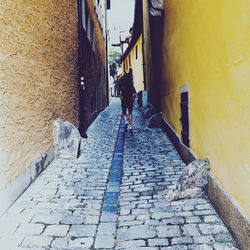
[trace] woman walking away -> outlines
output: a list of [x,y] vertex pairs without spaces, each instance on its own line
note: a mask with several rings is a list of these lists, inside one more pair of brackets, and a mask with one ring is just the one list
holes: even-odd
[[[133,82],[132,69],[130,69],[128,74],[125,73],[121,82],[120,93],[121,102],[122,110],[123,117],[125,121],[125,129],[127,129],[128,128],[131,133],[132,129],[132,117],[133,103],[136,97],[136,91],[133,85]],[[128,120],[127,117],[127,109],[129,114]]]

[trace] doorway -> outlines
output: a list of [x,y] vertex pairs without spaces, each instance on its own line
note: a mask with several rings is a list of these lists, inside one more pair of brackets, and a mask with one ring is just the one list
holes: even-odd
[[181,139],[183,144],[189,148],[190,146],[190,133],[189,114],[189,84],[186,84],[180,88],[180,103],[181,119],[180,117],[181,125]]

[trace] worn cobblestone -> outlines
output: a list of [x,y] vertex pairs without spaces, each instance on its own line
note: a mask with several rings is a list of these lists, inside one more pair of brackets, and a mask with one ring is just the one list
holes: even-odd
[[158,250],[170,249],[175,250],[198,249],[237,249],[237,245],[212,206],[206,197],[167,202],[164,197],[171,186],[176,183],[185,165],[167,136],[161,129],[148,129],[147,120],[143,119],[141,111],[136,104],[133,113],[133,133],[125,132],[125,141],[123,141],[124,130],[121,122],[121,111],[119,99],[114,99],[111,103],[97,118],[87,130],[88,138],[81,141],[80,157],[76,160],[68,160],[56,159],[48,166],[0,220],[0,233],[0,248],[4,250],[15,249],[58,249],[62,250],[81,249],[154,249]]

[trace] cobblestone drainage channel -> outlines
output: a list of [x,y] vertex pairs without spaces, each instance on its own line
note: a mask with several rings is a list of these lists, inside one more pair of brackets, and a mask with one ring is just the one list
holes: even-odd
[[102,209],[102,212],[107,212],[111,213],[118,214],[118,201],[120,189],[120,184],[122,172],[123,155],[123,151],[125,134],[125,123],[123,119],[121,119],[121,121],[118,134],[116,143],[110,171],[107,184],[107,189],[104,197],[104,201]]

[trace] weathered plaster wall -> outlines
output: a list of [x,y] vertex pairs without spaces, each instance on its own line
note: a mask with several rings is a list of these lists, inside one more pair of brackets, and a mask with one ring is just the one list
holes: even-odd
[[0,36],[0,113],[0,189],[20,175],[30,164],[53,145],[53,121],[57,119],[68,120],[78,127],[78,102],[77,79],[77,52],[78,48],[77,17],[77,3],[73,0],[45,0],[41,1],[25,0],[12,1],[2,0],[0,7],[0,25],[1,29]]
[[235,199],[246,214],[250,217],[250,198],[249,193],[250,171],[250,162],[248,148],[250,147],[249,110],[250,105],[249,98],[250,93],[249,82],[249,30],[249,4],[248,0],[231,1],[223,0],[219,1],[213,0],[206,2],[200,0],[184,1],[180,4],[174,0],[164,1],[164,28],[162,52],[163,56],[163,68],[162,73],[164,86],[162,90],[164,94],[162,102],[164,119],[180,134],[181,127],[180,120],[180,99],[179,88],[188,83],[190,84],[190,116],[191,150],[200,157],[209,157],[213,174],[231,196]]

